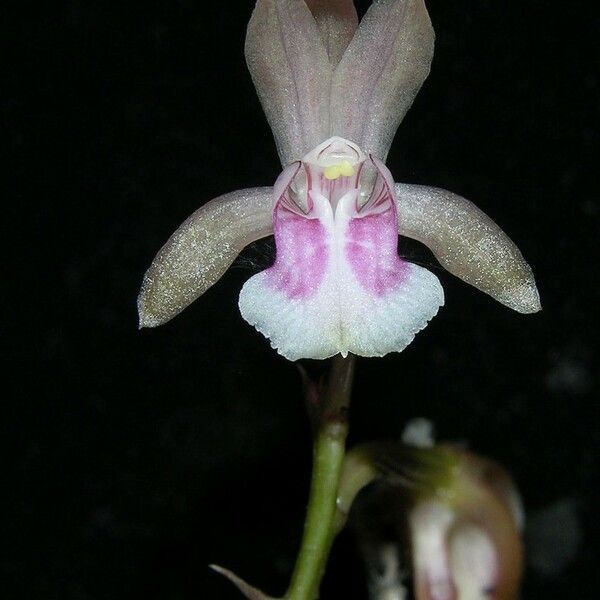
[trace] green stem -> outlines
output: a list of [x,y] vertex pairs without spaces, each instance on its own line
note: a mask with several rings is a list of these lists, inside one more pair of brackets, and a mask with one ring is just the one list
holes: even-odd
[[309,501],[301,546],[289,589],[285,596],[285,600],[315,600],[319,595],[319,587],[336,533],[336,499],[345,453],[345,445],[348,429],[348,410],[354,370],[354,358],[351,354],[347,359],[334,357],[328,386],[317,418],[313,448],[313,470]]

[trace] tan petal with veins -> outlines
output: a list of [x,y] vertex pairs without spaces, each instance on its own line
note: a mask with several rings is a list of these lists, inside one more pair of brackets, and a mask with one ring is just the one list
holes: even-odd
[[272,187],[265,187],[236,191],[219,197],[207,203],[190,216],[170,238],[157,255],[145,275],[138,301],[140,327],[154,327],[169,321],[209,288],[219,279],[246,245],[272,233]]
[[285,166],[298,159],[329,136],[329,93],[331,77],[331,69],[328,55],[318,25],[304,0],[258,0],[248,26],[245,48],[247,64],[264,111],[273,132],[281,162]]
[[420,241],[430,249],[443,267],[453,274],[507,306],[521,313],[533,313],[542,309],[532,270],[517,247],[495,222],[469,201],[451,192],[436,188],[416,185],[396,184],[395,189],[397,198],[399,229],[401,235]]
[[384,162],[396,131],[399,125],[429,73],[434,47],[434,32],[423,0],[377,0],[371,5],[334,73],[331,94],[331,135],[341,136],[355,143]]

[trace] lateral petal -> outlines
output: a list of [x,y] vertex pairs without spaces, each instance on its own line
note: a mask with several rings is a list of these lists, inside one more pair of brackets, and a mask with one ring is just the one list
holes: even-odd
[[430,248],[441,265],[453,274],[512,309],[522,313],[533,313],[542,309],[532,270],[517,247],[494,221],[469,201],[451,192],[442,189],[417,185],[395,184],[398,212],[398,222],[400,234],[418,240]]
[[154,327],[169,321],[202,294],[218,280],[245,246],[254,241],[272,234],[272,213],[273,199],[271,186],[236,191],[219,197],[204,205],[190,216],[177,230],[158,253],[144,277],[138,300],[140,327]]
[[245,47],[246,60],[263,109],[273,132],[281,162],[284,166],[300,158],[307,152],[328,137],[329,125],[329,96],[331,73],[329,59],[316,22],[304,0],[258,0],[248,26]]
[[370,152],[384,161],[398,126],[411,105],[422,84],[429,73],[434,44],[434,32],[423,0],[375,0],[362,20],[354,37],[343,56],[333,75],[331,96],[331,135],[338,135],[356,143],[365,151]]
[[358,26],[358,18],[353,0],[305,0],[318,25],[332,67],[337,66],[343,54],[353,37]]

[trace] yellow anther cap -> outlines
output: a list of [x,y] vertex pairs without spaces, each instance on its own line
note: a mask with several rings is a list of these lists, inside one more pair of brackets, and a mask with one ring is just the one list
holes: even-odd
[[335,164],[329,166],[324,169],[324,175],[326,179],[331,180],[335,180],[342,176],[350,176],[354,175],[354,169],[350,162],[345,160],[340,163]]
[[354,169],[350,162],[346,160],[343,160],[340,166],[340,171],[341,175],[346,176],[353,176],[354,174]]

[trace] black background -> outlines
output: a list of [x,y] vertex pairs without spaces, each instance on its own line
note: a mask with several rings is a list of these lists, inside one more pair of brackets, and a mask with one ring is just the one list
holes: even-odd
[[[243,60],[243,39],[253,2],[155,1],[143,3],[70,0],[43,4],[23,2],[4,22],[7,65],[2,71],[2,113],[9,191],[5,198],[5,364],[3,448],[8,552],[0,563],[3,596],[29,599],[238,598],[237,592],[206,567],[210,561],[228,566],[274,595],[284,590],[299,539],[310,470],[310,441],[297,372],[239,317],[236,301],[242,282],[271,261],[272,245],[259,243],[202,298],[165,327],[137,332],[135,300],[144,270],[171,232],[203,202],[229,190],[273,183],[279,170],[275,149]],[[593,491],[597,470],[598,417],[594,315],[597,305],[598,188],[592,186],[598,77],[595,66],[598,25],[585,2],[430,0],[428,5],[438,40],[431,74],[399,131],[387,163],[397,180],[445,187],[472,199],[510,234],[534,268],[545,310],[533,317],[516,314],[441,270],[419,244],[400,241],[403,255],[432,268],[445,285],[447,305],[403,354],[359,361],[351,418],[351,441],[398,437],[408,418],[425,415],[436,423],[440,438],[468,440],[472,448],[500,460],[515,476],[531,513],[564,497],[578,501],[584,537],[578,557],[559,578],[545,579],[528,571],[523,598],[595,598],[597,503]],[[362,572],[349,533],[336,543],[323,590],[323,598],[362,598]]]

